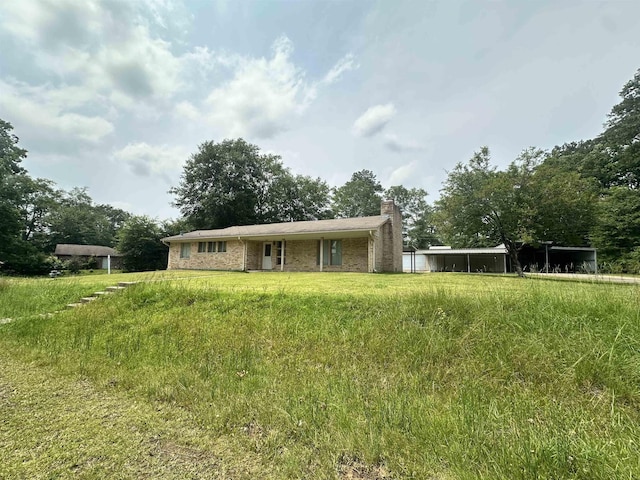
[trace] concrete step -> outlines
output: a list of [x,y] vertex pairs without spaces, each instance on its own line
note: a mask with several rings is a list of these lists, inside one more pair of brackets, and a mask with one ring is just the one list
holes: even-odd
[[108,295],[112,293],[111,291],[97,291],[99,292],[94,292],[93,295],[96,296],[100,297],[101,296]]
[[79,307],[83,305],[82,303],[69,303],[71,304],[67,304],[67,308],[69,308],[71,309]]
[[127,287],[119,286],[110,286],[105,288],[105,290],[108,292],[116,292],[124,289]]
[[138,282],[129,281],[131,282],[122,281],[124,282],[118,282],[118,286],[126,288],[134,285],[138,283]]
[[80,302],[83,303],[89,303],[97,299],[97,297],[90,296],[92,297],[84,297],[80,299]]

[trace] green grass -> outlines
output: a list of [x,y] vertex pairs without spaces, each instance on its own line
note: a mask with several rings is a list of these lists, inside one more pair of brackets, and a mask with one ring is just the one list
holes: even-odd
[[[0,349],[12,359],[11,369],[34,368],[69,387],[65,404],[74,405],[74,386],[80,378],[92,388],[91,408],[101,409],[116,396],[125,412],[136,411],[126,405],[143,405],[148,431],[161,431],[166,441],[199,452],[216,452],[217,470],[208,470],[211,477],[258,478],[384,478],[611,478],[640,477],[640,290],[638,286],[563,282],[469,275],[252,274],[199,272],[171,272],[48,281],[4,281],[0,286],[0,318],[16,304],[23,317],[0,327]],[[54,465],[61,476],[72,473],[70,464],[86,464],[84,450],[71,447],[57,464],[45,458],[35,464],[19,463],[39,434],[21,431],[25,447],[0,448],[0,476],[40,476]],[[121,293],[45,320],[35,315],[37,308],[23,297],[41,287],[49,292],[38,308],[56,308],[74,293],[123,279],[149,280]],[[87,475],[127,476],[132,471],[153,476],[160,464],[125,463],[114,448],[92,463]],[[108,431],[114,443],[134,452],[150,447],[129,437],[124,426]],[[198,475],[196,461],[177,463],[171,475]],[[20,430],[11,423],[0,428],[0,446]],[[4,382],[30,388],[23,376],[15,375]],[[76,425],[78,436],[94,448],[86,428]],[[164,416],[152,414],[158,408],[175,420],[169,429]],[[48,457],[59,458],[63,454],[53,445]]]

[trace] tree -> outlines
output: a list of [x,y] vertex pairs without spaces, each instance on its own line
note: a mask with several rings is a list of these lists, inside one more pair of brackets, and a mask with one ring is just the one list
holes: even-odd
[[178,186],[170,190],[176,197],[174,205],[178,207],[185,218],[197,229],[223,228],[234,225],[247,225],[280,221],[282,213],[282,191],[286,191],[291,174],[282,164],[279,156],[270,154],[261,154],[259,148],[240,139],[216,143],[209,141],[200,145],[198,151],[187,160]]
[[612,186],[626,186],[633,189],[640,189],[640,68],[631,80],[625,84],[620,93],[623,100],[612,108],[606,125],[606,129],[597,140],[605,146],[609,155],[608,161],[612,176]]
[[524,275],[517,255],[523,245],[545,241],[552,241],[559,243],[570,242],[575,239],[575,231],[583,235],[588,230],[586,226],[592,219],[593,192],[588,183],[576,175],[570,176],[566,172],[552,167],[538,168],[546,153],[536,149],[525,150],[505,171],[499,171],[490,165],[490,155],[488,147],[484,147],[466,164],[458,164],[449,174],[443,188],[441,198],[437,203],[437,221],[444,238],[453,245],[464,247],[505,245],[513,265],[519,276]]
[[18,207],[21,216],[22,230],[22,239],[37,244],[41,250],[46,242],[45,238],[49,232],[50,224],[49,222],[51,213],[56,207],[60,199],[60,192],[54,189],[54,183],[50,180],[39,178],[34,179],[27,175],[17,176],[15,185],[17,189],[20,200]]
[[54,249],[55,245],[60,243],[90,245],[114,246],[116,241],[113,224],[114,220],[107,215],[104,206],[95,206],[92,199],[87,192],[86,188],[76,188],[68,192],[60,192],[60,198],[59,202],[52,212],[50,218],[49,248]]
[[593,233],[593,240],[603,258],[612,260],[619,259],[636,248],[640,246],[640,191],[619,186],[607,190],[598,205],[598,222]]
[[28,152],[18,146],[18,137],[11,133],[13,129],[12,125],[6,121],[0,120],[0,261],[9,263],[17,258],[19,249],[18,245],[22,228],[21,216],[19,208],[20,200],[20,193],[17,187],[18,179],[25,175],[25,170],[19,165],[26,156]]
[[381,194],[384,190],[382,186],[372,171],[365,169],[360,171],[353,173],[350,179],[342,186],[334,189],[333,194],[333,211],[337,218],[347,218],[380,215]]
[[431,209],[426,201],[427,191],[421,188],[414,188],[408,189],[401,185],[391,187],[385,191],[385,198],[393,199],[395,204],[400,208],[403,218],[403,236],[405,244],[409,244],[417,248],[425,248],[437,242],[431,220]]
[[161,242],[164,233],[156,221],[146,216],[131,216],[119,232],[118,237],[117,249],[123,256],[123,269],[128,272],[133,271],[149,271],[166,269],[167,263],[168,247]]
[[269,203],[274,211],[268,212],[267,217],[279,222],[285,222],[326,219],[331,217],[330,200],[330,189],[327,183],[320,179],[299,175],[295,176],[288,174],[284,174],[279,177],[278,181],[274,183],[270,193],[271,197]]

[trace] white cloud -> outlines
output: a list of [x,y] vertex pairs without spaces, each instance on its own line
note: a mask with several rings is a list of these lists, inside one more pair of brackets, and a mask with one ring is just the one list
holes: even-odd
[[389,177],[389,185],[400,185],[405,184],[407,180],[412,178],[417,172],[417,162],[413,162],[401,166],[394,170]]
[[62,88],[52,90],[48,87],[33,87],[23,84],[8,83],[0,80],[0,91],[4,92],[0,98],[0,109],[6,117],[17,123],[28,126],[29,135],[35,144],[45,151],[49,145],[56,145],[64,150],[71,151],[80,147],[79,143],[97,144],[105,137],[115,131],[112,123],[98,116],[84,115],[73,111],[73,97],[76,90]]
[[400,153],[401,152],[421,150],[425,148],[421,145],[413,141],[400,139],[396,134],[388,134],[384,136],[384,144],[386,148],[392,151]]
[[209,117],[213,123],[225,129],[230,136],[245,136],[261,138],[269,138],[289,128],[315,98],[316,94],[316,86],[307,82],[304,72],[293,64],[290,58],[293,50],[292,42],[283,35],[275,41],[272,47],[272,57],[268,59],[240,58],[235,61],[233,78],[222,86],[213,90],[206,101],[209,111]]
[[187,101],[182,101],[177,104],[174,109],[174,114],[177,118],[181,119],[185,119],[191,121],[201,121],[202,119],[201,115],[198,109],[191,103]]
[[322,83],[329,85],[335,83],[346,72],[355,69],[359,67],[355,62],[353,54],[347,54],[337,62],[325,76]]
[[396,113],[396,109],[392,103],[381,105],[377,105],[370,108],[366,111],[354,122],[353,129],[353,133],[358,136],[367,137],[372,136],[380,132],[395,115]]
[[126,164],[130,167],[134,174],[141,176],[147,176],[156,175],[160,176],[169,182],[170,180],[168,173],[179,170],[188,156],[188,152],[184,149],[180,147],[172,147],[165,145],[150,145],[144,142],[140,142],[127,145],[123,148],[113,153],[113,159],[117,162],[122,162]]
[[[38,68],[45,74],[53,74],[70,84],[74,84],[87,90],[108,97],[120,107],[135,107],[131,100],[167,99],[178,91],[183,83],[181,73],[184,63],[192,63],[202,58],[202,52],[198,51],[183,58],[172,53],[172,44],[153,34],[150,20],[141,12],[135,10],[141,5],[122,2],[115,3],[97,0],[76,1],[72,0],[46,0],[38,2],[3,2],[0,6],[0,27],[10,34],[24,46]],[[154,7],[150,16],[158,21],[160,8],[159,2],[146,2]]]

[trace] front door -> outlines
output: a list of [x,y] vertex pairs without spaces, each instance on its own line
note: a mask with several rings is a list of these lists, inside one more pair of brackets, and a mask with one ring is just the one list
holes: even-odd
[[265,270],[271,270],[272,268],[272,244],[269,242],[263,244],[263,250],[262,269]]

